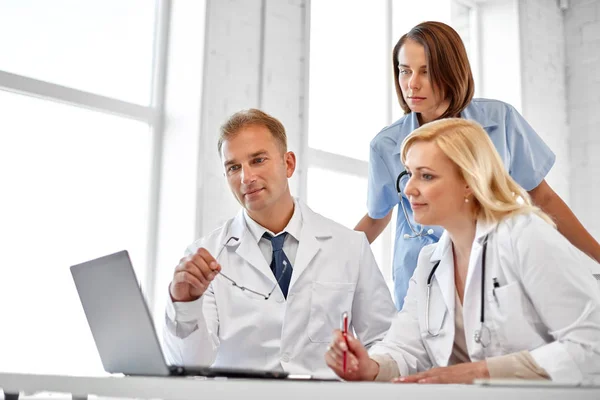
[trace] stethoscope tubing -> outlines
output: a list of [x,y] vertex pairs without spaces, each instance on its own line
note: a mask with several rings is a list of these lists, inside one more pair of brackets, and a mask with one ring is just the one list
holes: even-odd
[[412,235],[408,235],[407,238],[413,238],[426,236],[431,233],[424,231],[424,226],[421,225],[419,230],[416,229],[410,221],[404,202],[402,198],[402,192],[400,188],[400,182],[402,177],[409,173],[405,170],[398,175],[396,182],[396,187],[399,198],[399,201],[408,226],[412,232]]
[[[486,259],[488,236],[487,234],[483,239],[482,260],[481,296],[480,297],[481,304],[480,315],[480,326],[479,333],[475,331],[475,342],[484,345],[481,339],[481,335],[484,328],[485,314],[485,281]],[[435,333],[431,332],[429,322],[430,297],[431,291],[432,281],[436,271],[441,261],[437,261],[431,271],[428,277],[427,282],[426,305],[426,330],[429,335],[436,338],[441,332],[441,328]]]
[[[475,332],[475,342],[482,344],[485,347],[481,339],[481,335],[484,328],[485,314],[485,282],[486,256],[488,236],[487,234],[484,238],[482,254],[482,267],[481,290],[480,330]],[[400,184],[401,178],[409,173],[405,170],[398,175],[396,182],[396,187],[401,207],[407,223],[413,234],[405,236],[408,238],[415,238],[429,235],[430,233],[424,230],[423,224],[418,231],[410,221],[408,214],[404,205]],[[425,315],[426,321],[426,330],[429,335],[433,337],[440,336],[441,328],[435,333],[431,332],[429,322],[430,297],[431,291],[432,280],[439,265],[440,261],[437,261],[430,273],[427,280],[426,305]]]

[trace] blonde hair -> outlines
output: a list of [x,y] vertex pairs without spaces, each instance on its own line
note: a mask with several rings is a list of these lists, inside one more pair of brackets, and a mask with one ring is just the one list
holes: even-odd
[[507,217],[518,214],[535,213],[551,225],[556,226],[553,220],[537,207],[533,205],[529,194],[518,184],[511,177],[506,170],[500,157],[488,135],[480,125],[473,121],[457,118],[449,118],[427,123],[414,131],[402,142],[401,161],[405,163],[407,154],[412,145],[418,142],[434,142],[441,150],[458,168],[462,176],[473,192],[476,217],[485,221],[496,223]]

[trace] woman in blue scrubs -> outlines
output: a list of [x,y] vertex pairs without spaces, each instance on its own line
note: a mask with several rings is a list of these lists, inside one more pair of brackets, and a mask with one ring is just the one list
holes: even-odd
[[[438,22],[425,22],[416,26],[400,38],[393,51],[393,67],[396,92],[405,116],[383,130],[370,142],[370,153],[367,208],[368,212],[354,229],[365,232],[370,242],[374,241],[390,221],[393,209],[400,201],[396,186],[396,179],[404,169],[400,161],[400,147],[404,138],[421,125],[440,118],[457,117],[474,120],[484,127],[502,158],[505,166],[514,180],[527,190],[534,203],[554,219],[560,232],[574,245],[600,263],[600,244],[589,234],[570,209],[544,180],[555,161],[555,155],[527,122],[511,105],[496,100],[473,99],[474,82],[465,47],[457,32],[448,25]],[[417,258],[422,246],[437,242],[443,232],[441,226],[422,227],[415,224],[408,199],[401,195],[409,219],[419,234],[415,234],[409,225],[402,209],[397,212],[393,269],[395,303],[398,309],[402,309],[409,282],[417,263]],[[400,183],[401,190],[406,183],[406,176]]]

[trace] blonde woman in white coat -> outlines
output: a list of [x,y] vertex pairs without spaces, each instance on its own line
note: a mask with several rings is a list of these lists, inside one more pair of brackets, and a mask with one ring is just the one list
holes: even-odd
[[[423,125],[404,140],[401,156],[410,178],[405,189],[418,224],[443,226],[445,231],[439,242],[422,249],[416,270],[411,280],[404,308],[397,316],[383,342],[366,351],[359,341],[350,336],[345,340],[340,331],[334,331],[333,340],[325,356],[326,361],[336,374],[347,380],[393,380],[397,382],[442,383],[469,383],[476,379],[496,378],[547,379],[562,382],[583,383],[600,382],[600,292],[587,264],[591,261],[570,244],[555,228],[552,220],[532,204],[527,192],[517,185],[505,169],[489,137],[477,123],[461,119],[446,119]],[[345,350],[347,367],[343,370]]]

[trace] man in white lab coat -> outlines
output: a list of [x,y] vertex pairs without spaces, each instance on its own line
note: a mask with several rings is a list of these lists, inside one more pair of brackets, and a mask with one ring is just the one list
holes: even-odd
[[288,180],[294,173],[296,162],[294,153],[287,151],[287,141],[284,128],[278,120],[256,109],[237,112],[222,126],[218,147],[227,180],[232,192],[244,209],[221,227],[190,245],[174,272],[166,314],[166,321],[163,337],[166,356],[174,364],[279,370],[325,377],[334,376],[323,360],[332,330],[339,327],[341,314],[348,312],[350,327],[367,347],[382,339],[390,327],[395,309],[390,293],[376,263],[364,233],[352,231],[312,211],[307,205],[291,196]]

